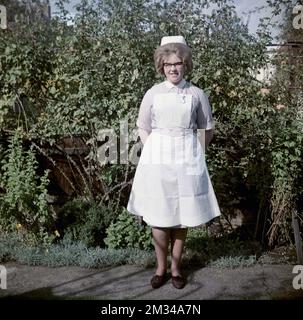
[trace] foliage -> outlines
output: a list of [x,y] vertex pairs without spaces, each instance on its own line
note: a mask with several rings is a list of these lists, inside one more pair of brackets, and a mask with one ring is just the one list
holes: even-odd
[[2,168],[0,178],[0,186],[4,189],[5,193],[0,196],[0,215],[1,229],[8,230],[14,230],[18,229],[22,232],[28,233],[38,240],[48,244],[53,238],[50,233],[50,228],[53,224],[54,220],[48,208],[46,198],[48,181],[48,171],[46,171],[42,177],[38,178],[37,173],[38,163],[35,157],[35,154],[32,148],[26,151],[23,149],[21,136],[17,132],[10,140],[6,155],[2,161]]
[[251,256],[257,256],[260,252],[260,246],[255,243],[256,242],[240,239],[239,234],[225,234],[221,236],[215,237],[210,234],[205,227],[197,227],[189,230],[185,245],[185,261],[190,260],[191,264],[204,265],[208,265],[213,262],[222,259],[230,259],[235,258],[235,265],[237,261],[244,260]]
[[112,223],[107,230],[107,237],[105,240],[105,242],[110,249],[125,248],[134,248],[144,250],[149,250],[153,249],[151,233],[151,228],[148,226],[139,226],[134,217],[134,216],[125,211],[120,214],[116,223]]
[[[296,95],[290,94],[287,77],[292,68],[280,51],[273,60],[266,54],[266,45],[272,41],[269,31],[270,21],[268,17],[262,21],[256,35],[249,34],[247,27],[237,16],[232,0],[185,1],[143,1],[81,0],[74,18],[69,18],[63,5],[65,1],[59,0],[58,4],[59,14],[47,23],[36,20],[21,19],[15,29],[1,32],[0,53],[0,129],[11,134],[16,130],[21,130],[24,137],[30,141],[34,139],[45,141],[55,147],[59,137],[80,135],[91,148],[87,161],[86,173],[97,177],[103,187],[101,191],[91,190],[91,194],[98,194],[96,201],[115,199],[116,207],[126,205],[132,177],[135,167],[128,164],[101,164],[97,158],[98,148],[107,141],[99,136],[100,129],[111,129],[117,136],[117,146],[123,140],[123,135],[120,131],[120,122],[126,120],[130,131],[134,130],[140,102],[146,90],[163,79],[155,74],[152,55],[162,35],[183,34],[193,51],[194,71],[186,78],[206,91],[209,96],[216,124],[215,138],[208,151],[207,159],[211,176],[224,218],[228,219],[234,215],[235,209],[248,209],[256,216],[254,235],[264,243],[290,241],[290,214],[292,210],[302,211],[302,143],[302,119],[300,115],[302,104]],[[271,83],[260,83],[255,77],[259,69],[271,63],[278,66],[276,76]],[[69,233],[73,239],[83,238],[88,243],[94,243],[91,237],[94,223],[100,224],[100,217],[86,223],[87,232],[81,233],[79,227],[83,220]],[[285,0],[268,1],[274,15],[280,12]],[[129,148],[136,142],[137,135],[130,135]],[[302,72],[298,71],[298,84],[302,83]],[[16,4],[12,1],[6,3],[9,8]],[[98,217],[96,210],[91,216]]]
[[[98,247],[88,247],[82,242],[72,242],[66,239],[51,245],[46,248],[38,245],[29,245],[24,242],[24,237],[20,234],[3,232],[0,236],[0,262],[15,261],[30,265],[42,265],[51,267],[74,266],[78,266],[88,268],[100,268],[128,264],[146,267],[154,267],[156,263],[154,252],[132,248],[107,249]],[[199,260],[199,265],[203,264],[220,268],[233,267],[246,267],[259,262],[254,254],[247,255],[241,250],[238,255],[226,256],[211,256],[205,261],[205,257],[197,252],[196,255],[185,253],[182,266],[192,268]],[[203,250],[200,247],[199,252]],[[263,257],[262,263],[265,261]]]
[[24,238],[22,235],[14,233],[0,233],[0,262],[13,261],[30,265],[43,265],[52,267],[71,266],[77,266],[89,268],[101,268],[110,266],[114,266],[126,264],[131,264],[146,267],[155,266],[155,258],[153,253],[131,248],[119,249],[104,249],[99,247],[89,248],[82,242],[71,242],[67,240],[63,240],[56,244],[53,244],[46,248],[40,245],[29,245],[24,242]]
[[256,264],[256,256],[252,255],[253,256],[245,257],[240,256],[238,257],[222,257],[214,261],[211,261],[209,265],[209,266],[213,267],[224,268],[228,268],[228,269],[240,267],[248,267],[253,265]]
[[271,137],[274,137],[273,142],[273,146],[269,149],[272,159],[271,165],[272,171],[272,192],[270,198],[270,217],[268,226],[267,236],[271,245],[275,243],[292,242],[293,235],[291,221],[291,217],[292,213],[297,212],[302,214],[303,210],[302,201],[302,151],[303,139],[302,96],[303,80],[302,76],[303,72],[303,61],[302,57],[303,49],[300,45],[303,39],[302,33],[292,26],[292,9],[298,2],[294,0],[287,2],[274,0],[269,2],[276,12],[280,12],[282,18],[280,21],[280,41],[287,44],[280,47],[273,56],[272,63],[275,67],[275,72],[270,84],[270,94],[276,97],[276,107],[280,115],[271,126]]
[[81,242],[89,247],[96,246],[105,247],[104,240],[106,236],[106,230],[110,224],[117,220],[119,213],[110,203],[106,206],[105,204],[98,204],[92,200],[90,201],[79,198],[75,198],[65,204],[60,210],[58,214],[57,228],[60,234],[62,234],[63,239],[73,242]]

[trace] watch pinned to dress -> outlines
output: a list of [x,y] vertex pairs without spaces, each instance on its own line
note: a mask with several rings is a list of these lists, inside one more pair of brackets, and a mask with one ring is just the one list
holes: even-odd
[[182,103],[185,104],[186,102],[186,95],[182,94],[181,95]]

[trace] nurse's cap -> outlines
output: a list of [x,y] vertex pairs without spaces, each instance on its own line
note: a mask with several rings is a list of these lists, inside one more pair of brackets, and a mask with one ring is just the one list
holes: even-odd
[[161,39],[161,42],[160,46],[170,43],[179,43],[184,45],[188,45],[187,44],[183,36],[166,36]]

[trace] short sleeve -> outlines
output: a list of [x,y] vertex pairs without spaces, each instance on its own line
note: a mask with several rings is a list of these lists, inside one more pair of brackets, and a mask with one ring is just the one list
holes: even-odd
[[136,123],[137,127],[145,130],[149,132],[152,130],[151,125],[151,116],[152,98],[151,92],[149,89],[145,94],[143,98],[140,106],[138,118]]
[[213,120],[211,107],[207,95],[202,91],[204,90],[199,90],[199,101],[197,111],[197,129],[204,129],[209,130],[213,128],[214,126]]

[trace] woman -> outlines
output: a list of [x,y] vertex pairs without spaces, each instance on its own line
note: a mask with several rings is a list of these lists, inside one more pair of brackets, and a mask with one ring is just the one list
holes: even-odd
[[[137,121],[140,138],[144,145],[134,178],[127,209],[131,213],[142,217],[145,222],[152,227],[153,242],[157,259],[157,269],[151,280],[152,288],[158,288],[164,284],[167,279],[167,261],[169,242],[171,243],[171,269],[172,283],[174,287],[180,289],[185,286],[185,279],[181,272],[181,258],[188,227],[198,226],[220,215],[220,211],[218,205],[207,170],[203,146],[207,147],[213,135],[213,121],[210,107],[207,96],[201,89],[184,80],[184,75],[192,71],[192,61],[190,49],[182,36],[162,37],[161,44],[156,50],[154,54],[155,67],[158,72],[166,77],[166,81],[155,85],[146,92],[141,104]],[[203,129],[203,134],[199,143],[197,129]]]

